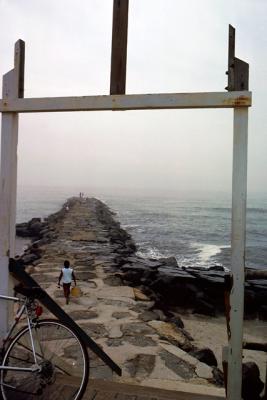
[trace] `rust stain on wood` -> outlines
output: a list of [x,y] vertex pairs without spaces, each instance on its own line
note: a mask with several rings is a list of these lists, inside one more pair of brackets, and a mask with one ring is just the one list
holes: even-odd
[[228,99],[223,102],[223,104],[228,105],[232,107],[250,107],[251,105],[251,97],[247,96],[239,96],[239,97],[232,99]]

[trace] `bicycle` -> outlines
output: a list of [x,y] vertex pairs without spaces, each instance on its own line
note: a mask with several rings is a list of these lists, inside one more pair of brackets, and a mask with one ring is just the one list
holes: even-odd
[[[15,297],[0,295],[0,299],[17,302],[20,306],[15,316],[14,322],[3,340],[2,357],[0,368],[0,378],[1,392],[4,400],[48,400],[52,399],[77,400],[81,399],[87,386],[89,374],[89,359],[86,346],[74,329],[59,320],[53,319],[40,319],[42,308],[37,301],[46,293],[39,287],[25,287],[18,285],[14,287],[15,292],[23,297]],[[16,333],[13,332],[24,314],[28,323]]]

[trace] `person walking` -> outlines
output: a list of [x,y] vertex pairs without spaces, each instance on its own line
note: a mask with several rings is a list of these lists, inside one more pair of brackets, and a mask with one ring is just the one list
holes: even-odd
[[66,299],[66,304],[69,304],[70,292],[70,288],[72,280],[74,280],[75,287],[76,285],[76,278],[74,272],[72,268],[70,268],[70,262],[67,260],[64,261],[64,266],[61,271],[58,280],[58,287],[60,287],[60,283],[62,279],[63,286],[64,296]]

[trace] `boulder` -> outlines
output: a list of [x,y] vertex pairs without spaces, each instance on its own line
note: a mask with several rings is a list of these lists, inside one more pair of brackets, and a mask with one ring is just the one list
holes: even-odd
[[142,291],[137,288],[134,288],[133,290],[134,292],[135,300],[140,301],[150,301],[150,300]]
[[16,225],[16,235],[20,237],[30,237],[30,233],[28,229],[28,224],[26,223],[21,223]]
[[262,321],[267,321],[267,306],[265,305],[261,305],[263,306],[260,306],[258,314],[259,315],[259,319],[264,320]]
[[216,386],[220,387],[224,387],[225,385],[224,379],[224,375],[222,371],[219,368],[215,367],[212,370],[213,378],[213,382]]
[[154,320],[159,320],[159,316],[155,313],[152,311],[145,311],[139,315],[139,317],[142,321],[146,322]]
[[182,328],[184,328],[184,324],[182,320],[179,316],[174,316],[176,317],[172,317],[170,320],[171,324],[172,322],[176,327],[184,329]]
[[176,259],[173,255],[172,257],[161,258],[157,260],[162,264],[175,267],[178,267],[178,264]]
[[34,236],[38,237],[40,233],[40,232],[43,228],[43,226],[41,222],[39,221],[38,221],[31,223],[29,226],[29,230],[32,236]]
[[225,272],[225,270],[223,266],[221,265],[215,265],[208,268],[210,269],[208,270],[213,271],[220,271]]
[[153,311],[156,315],[157,313],[158,318],[157,319],[161,321],[166,321],[167,319],[167,317],[162,310],[158,309],[153,309]]
[[140,271],[129,271],[125,272],[123,276],[123,280],[126,281],[133,283],[135,285],[139,285],[140,283],[141,277],[143,276],[143,272],[142,270]]
[[217,367],[218,363],[217,364],[217,360],[212,350],[208,348],[204,348],[202,349],[197,349],[190,352],[190,356],[191,355],[196,358],[200,361],[210,366],[212,366]]
[[25,265],[31,264],[31,263],[39,258],[36,254],[31,253],[29,254],[24,254],[21,258],[21,259]]
[[200,299],[197,303],[193,311],[193,313],[201,314],[210,316],[215,317],[216,315],[216,309],[214,305],[204,300]]
[[178,328],[173,324],[167,322],[157,321],[151,321],[147,323],[149,324],[148,325],[155,329],[160,336],[164,339],[168,341],[172,344],[177,346],[183,350],[187,352],[191,351],[193,348],[193,346],[181,329]]
[[264,385],[260,378],[260,374],[259,369],[256,363],[252,362],[247,362],[243,364],[242,369],[242,399],[245,400],[259,400],[260,398],[260,394],[263,389]]

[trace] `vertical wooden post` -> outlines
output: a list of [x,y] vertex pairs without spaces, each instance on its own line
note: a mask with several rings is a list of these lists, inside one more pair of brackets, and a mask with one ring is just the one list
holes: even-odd
[[[2,113],[1,134],[1,158],[0,181],[0,275],[0,293],[8,295],[10,285],[8,267],[10,257],[14,257],[15,253],[15,236],[16,214],[17,175],[17,154],[18,132],[18,113]],[[19,97],[23,97],[24,79],[24,42],[20,39],[15,45],[15,53],[14,68],[3,76],[3,99],[13,99]],[[8,321],[8,307],[3,300],[0,304],[0,337],[3,337],[7,329]]]
[[125,94],[126,80],[127,47],[128,18],[128,4],[129,0],[114,0],[113,7],[113,18],[112,41],[111,68],[110,89],[110,95],[119,94]]
[[233,156],[232,204],[232,239],[231,237],[232,246],[231,265],[233,280],[233,284],[230,296],[230,334],[228,359],[227,400],[241,400],[242,376],[243,315],[244,315],[244,279],[245,257],[246,218],[247,177],[247,157],[248,135],[248,108],[234,108],[234,133]]

